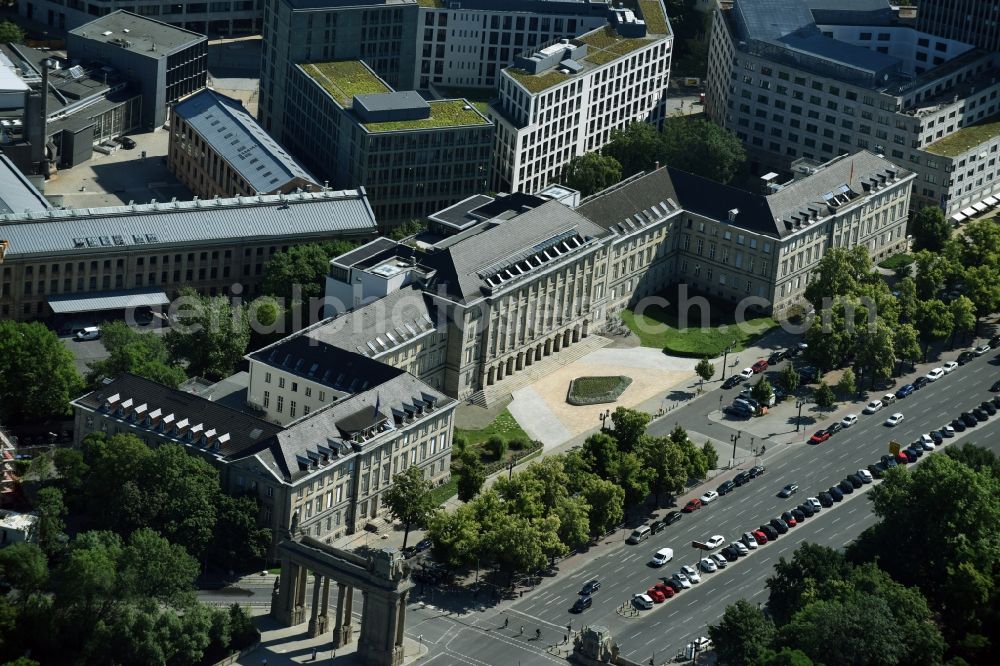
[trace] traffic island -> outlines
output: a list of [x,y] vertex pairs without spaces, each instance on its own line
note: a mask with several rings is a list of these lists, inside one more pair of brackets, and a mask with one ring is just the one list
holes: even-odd
[[615,402],[633,382],[630,376],[586,376],[573,379],[570,383],[566,401],[572,405],[581,406],[610,403]]

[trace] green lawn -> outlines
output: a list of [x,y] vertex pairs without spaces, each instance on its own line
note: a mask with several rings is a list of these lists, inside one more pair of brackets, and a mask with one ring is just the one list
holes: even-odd
[[882,268],[890,270],[895,270],[911,264],[914,262],[914,258],[910,255],[905,253],[898,253],[887,258],[878,264]]
[[449,481],[441,485],[436,487],[430,492],[435,506],[439,506],[457,494],[457,487],[458,479],[457,475],[453,474]]
[[624,310],[621,314],[623,321],[640,339],[642,346],[662,348],[670,354],[693,357],[705,356],[712,358],[722,355],[729,344],[735,339],[736,345],[733,351],[739,351],[776,326],[777,322],[770,317],[763,316],[747,320],[739,324],[727,322],[704,328],[698,327],[677,328],[676,315],[656,305],[645,308],[642,315],[637,316],[630,310]]
[[455,428],[454,436],[464,438],[470,447],[484,442],[492,436],[497,435],[506,440],[519,439],[530,442],[530,437],[523,431],[509,411],[505,409],[487,427],[476,430],[467,430]]

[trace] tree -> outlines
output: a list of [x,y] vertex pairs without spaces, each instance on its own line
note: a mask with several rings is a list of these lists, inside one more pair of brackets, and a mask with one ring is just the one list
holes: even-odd
[[69,413],[69,402],[83,390],[83,384],[74,364],[73,355],[53,332],[40,323],[22,323],[0,319],[0,422],[10,423],[28,420],[41,420],[54,416],[62,416]]
[[612,434],[618,442],[619,449],[625,452],[629,452],[635,450],[651,418],[647,413],[622,407],[617,407],[611,416],[614,427]]
[[178,365],[170,363],[168,351],[163,338],[153,333],[140,333],[132,329],[124,322],[111,322],[102,326],[101,336],[104,347],[109,353],[108,358],[89,363],[88,384],[95,387],[105,378],[115,378],[124,373],[131,373],[174,388],[186,379],[185,371]]
[[837,385],[837,391],[846,399],[854,395],[857,389],[854,372],[851,368],[844,369],[844,371],[840,380]]
[[797,548],[794,552],[790,561],[781,556],[774,568],[774,574],[765,581],[769,594],[768,609],[777,624],[784,625],[811,600],[831,595],[830,587],[838,585],[849,577],[851,570],[851,564],[839,550],[807,542]]
[[921,355],[921,351],[918,339],[918,333],[912,324],[908,323],[904,323],[899,325],[896,329],[894,338],[895,354],[898,360],[908,362],[912,365]]
[[580,191],[581,195],[585,197],[605,189],[619,182],[622,178],[622,165],[613,157],[595,152],[589,152],[572,158],[564,167],[562,180],[565,185]]
[[614,469],[620,455],[617,440],[607,433],[600,432],[589,436],[583,443],[583,451],[594,473],[601,478],[608,479],[614,475]]
[[711,380],[712,376],[714,375],[715,369],[714,365],[709,361],[707,357],[703,357],[695,367],[695,370],[703,382]]
[[221,378],[229,375],[242,358],[248,346],[250,337],[249,323],[243,306],[234,306],[225,296],[205,297],[189,288],[183,288],[179,299],[183,304],[179,309],[176,325],[164,335],[164,340],[172,362],[187,360],[189,374]]
[[413,236],[426,230],[428,225],[424,220],[416,219],[412,219],[407,222],[392,227],[389,234],[389,238],[399,241]]
[[642,463],[649,473],[651,489],[654,493],[655,505],[659,506],[662,493],[675,494],[683,491],[688,478],[686,457],[683,451],[669,437],[658,437],[644,436],[637,452]]
[[1000,268],[1000,229],[996,223],[995,219],[983,218],[967,224],[963,230],[961,242],[953,244],[954,249],[958,251],[961,264],[967,267],[981,266],[995,269]]
[[710,470],[718,469],[719,457],[718,452],[715,447],[710,441],[706,441],[702,448],[703,455],[704,455],[707,467]]
[[914,326],[918,333],[920,341],[923,345],[923,357],[925,361],[931,344],[946,339],[951,333],[953,326],[952,312],[947,305],[938,299],[918,301],[915,315]]
[[917,300],[917,290],[915,280],[911,277],[906,277],[896,282],[895,289],[897,293],[896,297],[900,310],[900,320],[907,322],[912,321],[915,312]]
[[760,404],[766,406],[774,396],[774,390],[769,380],[765,377],[763,377],[751,388],[751,397]]
[[953,346],[961,333],[962,336],[970,334],[975,330],[978,322],[975,307],[973,303],[968,297],[961,295],[950,303],[948,303],[953,322],[952,346]]
[[896,364],[893,332],[881,317],[877,317],[874,322],[861,328],[857,337],[857,346],[856,359],[859,366],[870,371],[873,381],[886,379],[891,376]]
[[786,393],[791,394],[797,390],[800,384],[800,376],[796,369],[790,364],[789,364],[779,372],[777,380],[780,386],[784,389]]
[[[962,273],[962,265],[959,258],[954,258],[945,253],[934,253],[924,250],[915,253],[915,280],[916,296],[922,300],[937,298],[947,285],[955,280]],[[954,245],[954,241],[949,243],[949,247]]]
[[265,294],[284,299],[286,307],[297,301],[306,302],[310,299],[322,296],[324,291],[324,279],[329,270],[329,263],[332,258],[351,250],[355,244],[341,239],[322,243],[312,243],[293,246],[286,251],[275,253],[266,266],[263,278],[263,290]]
[[911,222],[911,233],[914,239],[913,244],[914,250],[927,250],[931,252],[939,252],[950,238],[952,229],[945,217],[943,211],[938,206],[928,206],[923,208],[914,215]]
[[662,162],[664,156],[662,139],[656,128],[646,122],[635,122],[620,130],[612,130],[609,143],[602,149],[602,154],[613,158],[620,164],[622,176],[627,177],[643,171],[651,170],[657,161]]
[[678,447],[684,456],[688,479],[702,480],[706,477],[708,469],[708,462],[705,455],[702,450],[698,448],[688,436],[686,431],[682,427],[678,426],[670,433],[670,438],[674,444]]
[[645,501],[650,491],[651,474],[643,465],[639,457],[634,453],[629,452],[621,455],[616,461],[612,473],[612,478],[624,491],[625,506],[629,508],[636,506]]
[[977,319],[975,328],[978,330],[980,319],[1000,309],[1000,269],[991,266],[981,265],[970,265],[964,272],[964,288],[965,294],[974,305]]
[[814,666],[814,662],[809,657],[799,650],[784,647],[781,651],[777,652],[770,650],[766,651],[757,662],[756,666]]
[[427,533],[432,541],[432,552],[434,560],[453,568],[465,566],[475,562],[479,553],[480,529],[483,525],[477,517],[475,507],[470,503],[459,507],[454,512],[436,511],[429,520]]
[[805,298],[819,311],[826,306],[825,300],[831,301],[838,296],[858,295],[861,285],[871,283],[879,278],[873,273],[871,261],[867,251],[867,247],[862,245],[851,248],[835,248],[826,252],[813,272],[814,276],[805,290]]
[[951,446],[947,448],[945,452],[948,456],[975,471],[987,471],[995,477],[1000,479],[1000,459],[991,451],[968,442],[964,442],[961,447]]
[[485,444],[486,449],[491,452],[495,459],[498,460],[502,459],[507,450],[508,446],[506,440],[494,434],[493,436],[489,437]]
[[589,515],[590,535],[597,538],[609,532],[621,523],[624,513],[625,492],[620,486],[610,481],[591,476],[584,482],[583,491],[584,498],[590,508]]
[[820,407],[825,409],[832,407],[835,402],[836,398],[831,388],[825,382],[821,382],[815,391],[813,397],[816,404]]
[[116,583],[115,595],[122,599],[151,599],[175,608],[187,608],[194,602],[194,589],[193,582],[199,573],[199,564],[182,546],[172,543],[149,528],[141,528],[131,534],[126,544],[121,547],[116,563]]
[[0,23],[0,43],[22,43],[25,37],[25,31],[18,25],[10,21],[5,20]]
[[728,606],[718,624],[709,625],[708,630],[716,654],[720,663],[729,666],[753,666],[762,658],[773,641],[776,631],[774,623],[759,608],[745,599],[740,599],[735,603]]
[[460,459],[461,465],[458,472],[457,490],[459,501],[468,502],[479,493],[487,477],[485,467],[476,453],[469,451],[461,455]]
[[393,478],[392,485],[382,494],[382,501],[393,518],[403,523],[405,531],[402,549],[406,548],[409,532],[414,525],[421,526],[425,525],[435,509],[432,494],[433,484],[425,478],[423,469],[416,466],[411,466]]
[[212,542],[209,548],[213,560],[216,565],[231,570],[247,570],[253,565],[262,561],[266,556],[272,540],[272,532],[270,528],[260,526],[257,519],[260,512],[260,504],[254,495],[243,495],[236,497],[220,493],[217,506],[218,512]]
[[19,603],[25,603],[31,595],[45,589],[49,579],[49,571],[47,559],[43,551],[37,545],[26,542],[22,542],[9,545],[0,550],[0,575],[6,583],[18,591],[18,599]]
[[66,526],[64,520],[67,510],[63,500],[63,492],[55,487],[47,486],[40,489],[38,493],[38,499],[36,508],[39,515],[38,528],[38,541],[41,548],[47,553],[52,554],[58,551],[62,546],[62,542],[65,537],[64,531]]
[[741,142],[732,134],[720,126],[706,120],[681,117],[664,120],[662,136],[663,156],[665,163],[675,168],[721,183],[729,183],[746,163],[746,152]]

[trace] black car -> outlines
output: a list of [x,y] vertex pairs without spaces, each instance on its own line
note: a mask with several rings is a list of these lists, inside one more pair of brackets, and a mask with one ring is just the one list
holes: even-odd
[[976,426],[979,420],[969,412],[963,412],[960,416],[961,421],[963,422],[965,426],[970,428]]
[[767,537],[769,541],[773,541],[779,537],[779,532],[772,526],[768,524],[764,525],[761,525],[759,529],[764,533]]
[[760,476],[765,472],[765,468],[761,465],[757,465],[749,470],[751,478],[756,478]]
[[1000,395],[999,395],[992,397],[991,401],[994,406],[995,407],[1000,408]]
[[818,499],[820,503],[824,508],[828,508],[833,506],[834,501],[831,494],[828,492],[820,492],[818,495]]
[[853,484],[849,481],[845,479],[839,483],[837,487],[839,488],[844,495],[851,494],[854,492],[854,488]]
[[672,578],[665,578],[661,579],[667,586],[674,590],[675,593],[680,593],[684,588],[675,580],[671,577]]
[[601,584],[598,579],[593,579],[584,584],[581,590],[580,594],[586,596],[594,595],[593,594],[600,589]]
[[131,150],[135,148],[136,144],[134,140],[128,137],[121,137],[120,142],[123,148],[127,150]]
[[669,511],[664,517],[661,522],[665,525],[670,525],[675,523],[680,520],[683,516],[682,512],[676,511]]
[[797,369],[801,382],[806,383],[810,383],[816,380],[819,374],[818,369],[813,366],[802,366]]
[[921,458],[924,453],[924,448],[922,442],[918,441],[911,444],[907,449],[913,451],[917,458]]
[[729,389],[734,387],[741,383],[744,379],[739,375],[732,375],[725,380],[722,386],[723,389]]
[[864,485],[864,482],[860,475],[854,473],[847,476],[846,479],[855,489],[860,488]]
[[883,456],[882,463],[886,468],[887,470],[894,467],[897,467],[899,463],[898,463],[897,459],[893,456]]
[[790,510],[792,515],[798,523],[802,523],[805,519],[807,517],[805,512],[799,507]]
[[733,405],[728,405],[723,408],[723,413],[730,416],[737,418],[749,419],[754,413],[748,408],[740,404],[735,404]]
[[989,401],[983,401],[979,407],[985,410],[990,416],[995,415],[997,411],[993,404]]
[[736,484],[731,480],[727,480],[721,484],[717,487],[717,491],[720,495],[724,495],[736,488]]
[[797,525],[799,521],[792,513],[791,511],[786,511],[781,514],[780,519],[790,526],[791,526],[793,522]]
[[742,471],[734,477],[733,481],[736,486],[740,486],[750,481],[752,477],[749,471]]
[[960,419],[955,419],[949,424],[954,428],[956,432],[964,432],[967,428],[966,424]]
[[802,513],[805,518],[811,517],[815,514],[816,510],[811,505],[807,503],[803,503],[798,506],[796,510]]
[[667,525],[661,521],[653,521],[649,526],[651,534],[656,534],[662,531]]
[[1000,346],[1000,335],[995,335],[988,341],[989,347],[994,348]]
[[999,380],[990,386],[990,391],[995,392],[1000,392],[1000,380]]
[[873,478],[878,479],[882,478],[887,468],[881,463],[876,463],[868,466],[867,469],[871,473]]
[[586,595],[578,598],[570,610],[570,612],[579,613],[591,607],[593,602],[591,596]]
[[964,351],[958,356],[957,361],[959,365],[964,365],[975,358],[975,354],[970,351]]
[[977,407],[972,410],[972,415],[976,420],[978,422],[983,422],[987,421],[989,416],[986,411],[981,408]]
[[839,502],[843,500],[844,494],[841,489],[837,486],[831,486],[827,491],[834,502]]
[[941,432],[936,430],[932,430],[929,434],[936,446],[943,442],[944,438],[943,434]]
[[919,389],[929,384],[930,380],[925,376],[920,376],[913,382],[913,386],[917,389]]
[[826,432],[832,435],[838,432],[844,428],[842,421],[837,421],[832,424],[826,428]]
[[728,562],[732,562],[738,560],[740,556],[736,548],[730,545],[719,551]]
[[783,360],[786,356],[786,352],[783,350],[779,350],[774,352],[769,356],[767,360],[769,365],[774,365],[778,363]]
[[779,518],[771,519],[770,524],[778,533],[783,535],[787,533],[789,529],[787,523]]
[[908,463],[915,463],[918,457],[916,450],[911,447],[902,450],[901,452],[906,458]]
[[432,547],[433,543],[431,539],[423,539],[417,543],[414,547],[416,554],[427,550]]

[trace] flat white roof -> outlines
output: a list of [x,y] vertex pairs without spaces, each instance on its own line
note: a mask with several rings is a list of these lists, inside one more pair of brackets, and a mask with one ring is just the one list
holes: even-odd
[[31,88],[20,78],[21,77],[6,65],[0,64],[0,92],[25,92]]

